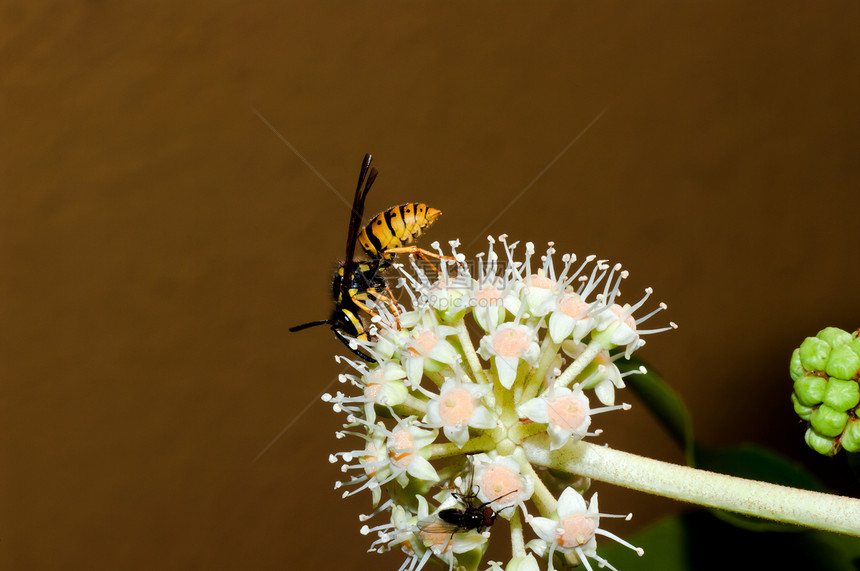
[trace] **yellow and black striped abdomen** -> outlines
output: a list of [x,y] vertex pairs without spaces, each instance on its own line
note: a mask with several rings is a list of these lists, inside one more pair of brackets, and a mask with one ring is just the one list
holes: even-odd
[[409,245],[419,236],[441,215],[441,211],[421,203],[408,203],[393,207],[376,215],[361,231],[358,236],[358,241],[369,257],[376,258],[382,257],[385,250]]

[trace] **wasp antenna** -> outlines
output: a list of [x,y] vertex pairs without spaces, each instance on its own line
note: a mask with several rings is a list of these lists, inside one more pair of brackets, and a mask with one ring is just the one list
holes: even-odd
[[314,321],[289,328],[289,332],[294,332],[298,331],[312,327],[329,324],[331,323],[330,320],[317,320],[319,321]]

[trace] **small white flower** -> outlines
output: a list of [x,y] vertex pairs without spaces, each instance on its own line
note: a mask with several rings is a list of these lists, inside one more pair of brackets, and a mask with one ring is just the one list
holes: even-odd
[[[371,491],[374,506],[378,505],[381,497],[381,486],[393,478],[390,468],[384,435],[380,432],[373,432],[368,435],[363,435],[366,441],[364,450],[355,450],[336,453],[329,456],[330,463],[336,463],[340,457],[344,462],[341,468],[341,472],[360,471],[364,474],[355,475],[347,482],[336,481],[335,490],[345,486],[359,486],[351,491],[344,492],[342,497],[348,497],[366,489]],[[348,464],[357,458],[358,464]],[[338,438],[342,437],[344,433],[338,433]]]
[[425,425],[436,428],[442,428],[445,435],[449,440],[461,447],[466,443],[469,437],[469,427],[480,429],[488,429],[495,428],[497,420],[480,401],[490,390],[490,385],[480,385],[470,382],[462,382],[451,377],[443,383],[438,396],[432,397],[427,405],[427,413],[424,421]]
[[457,333],[453,327],[438,324],[432,314],[426,312],[422,319],[421,325],[416,325],[411,331],[404,344],[401,354],[408,381],[414,388],[419,385],[425,369],[437,371],[441,369],[441,364],[452,365],[460,359],[458,352],[446,338]]
[[[598,319],[595,329],[604,335],[608,334],[607,349],[615,347],[625,347],[625,358],[629,358],[635,350],[645,344],[642,335],[662,332],[671,329],[678,328],[674,322],[670,322],[669,326],[646,330],[638,329],[638,325],[644,322],[654,315],[667,308],[666,303],[660,303],[657,308],[646,315],[637,319],[633,319],[633,314],[645,303],[652,293],[652,288],[646,288],[644,296],[632,306],[628,304],[622,306],[610,303],[607,311],[603,312]],[[609,299],[614,299],[618,289],[617,285]]]
[[430,306],[438,312],[444,321],[453,321],[461,317],[469,308],[469,302],[468,289],[463,283],[440,279],[432,283],[429,290],[425,293]]
[[413,546],[409,544],[414,540],[416,516],[400,505],[394,505],[391,509],[390,522],[373,528],[367,525],[362,526],[360,533],[367,535],[374,532],[378,533],[378,539],[371,544],[370,551],[381,553],[389,550],[393,547],[401,547],[406,551],[411,551]]
[[364,384],[364,395],[367,401],[390,407],[396,406],[404,402],[409,390],[400,381],[406,377],[406,371],[398,363],[389,361],[371,370],[363,376]]
[[632,315],[632,308],[628,303],[623,306],[616,304],[612,304],[608,309],[600,314],[596,328],[599,331],[609,330],[609,341],[615,346],[628,346],[635,343],[638,343],[639,339],[636,329],[636,322]]
[[[622,377],[632,374],[645,372],[644,366],[637,370],[632,370],[622,374],[613,361],[623,356],[620,353],[612,357],[607,349],[599,352],[592,362],[588,376],[587,381],[583,383],[583,388],[593,388],[595,394],[600,402],[605,405],[610,406],[615,404],[615,389],[623,389],[626,385]],[[562,351],[575,359],[586,349],[586,345],[568,340],[562,343]]]
[[472,457],[473,469],[473,479],[472,484],[477,490],[477,496],[480,501],[487,504],[501,517],[510,518],[513,513],[513,509],[505,509],[517,505],[525,509],[524,502],[530,499],[534,492],[534,484],[529,476],[522,474],[520,465],[513,457],[500,455],[494,450],[487,454],[481,453]]
[[517,410],[520,415],[535,422],[548,424],[547,431],[551,439],[550,449],[554,450],[560,448],[573,437],[574,441],[579,440],[589,434],[587,430],[591,422],[589,401],[579,386],[575,385],[573,390],[563,387],[557,387],[553,385],[544,395],[534,398],[519,406]]
[[548,324],[550,336],[555,343],[559,343],[572,336],[575,343],[579,342],[595,327],[595,318],[590,314],[595,308],[584,302],[577,293],[568,293],[552,300],[551,311]]
[[493,358],[495,363],[499,381],[506,389],[510,389],[517,376],[517,370],[522,359],[531,366],[535,366],[539,357],[540,349],[536,340],[536,330],[523,324],[513,323],[504,323],[492,333],[481,338],[478,353],[486,360]]
[[437,472],[423,454],[427,454],[426,448],[434,442],[438,434],[437,430],[424,430],[413,425],[411,417],[401,421],[390,433],[387,440],[387,447],[391,471],[401,485],[405,486],[408,482],[407,474],[417,479],[436,482],[440,479]]
[[[431,516],[431,520],[427,520],[426,524],[421,526],[419,533],[425,547],[432,550],[434,554],[450,565],[453,563],[453,554],[468,552],[481,547],[488,540],[489,532],[479,533],[474,530],[461,530],[453,533],[448,526],[439,524],[438,513],[443,509],[458,509],[462,507],[459,501],[450,494]],[[419,522],[423,521],[419,517]]]
[[533,554],[529,554],[524,557],[518,557],[511,559],[505,569],[505,571],[539,571],[540,568],[536,559]]
[[542,270],[537,273],[530,275],[523,280],[523,293],[527,309],[530,315],[537,316],[541,316],[546,314],[548,310],[547,303],[558,294],[558,284],[553,280],[544,275]]
[[528,546],[540,556],[546,556],[549,562],[549,570],[553,570],[553,555],[556,550],[566,553],[574,553],[588,570],[593,571],[586,557],[596,559],[600,567],[607,566],[611,569],[616,569],[596,553],[596,533],[613,539],[642,555],[643,551],[622,540],[613,534],[599,528],[600,513],[598,511],[597,494],[595,493],[588,505],[580,494],[571,488],[567,488],[561,495],[552,518],[540,517],[533,518],[528,522],[540,539],[531,541]]
[[474,320],[487,332],[494,331],[505,318],[506,312],[504,302],[506,295],[505,289],[500,280],[492,280],[484,283],[476,282],[474,288],[471,293]]

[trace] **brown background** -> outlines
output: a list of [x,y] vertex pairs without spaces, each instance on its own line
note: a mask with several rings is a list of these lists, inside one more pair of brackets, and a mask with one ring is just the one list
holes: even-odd
[[[708,445],[756,442],[788,453],[847,494],[859,493],[837,476],[843,462],[820,460],[806,448],[788,400],[787,360],[793,347],[825,325],[860,326],[857,220],[860,209],[860,43],[856,3],[768,2],[539,3],[203,3],[6,3],[0,11],[0,163],[2,263],[0,568],[9,569],[274,569],[397,568],[402,557],[367,555],[356,515],[369,509],[368,495],[344,503],[331,486],[340,475],[326,455],[356,444],[333,439],[339,418],[316,398],[339,371],[331,356],[343,348],[324,328],[292,335],[287,327],[329,314],[329,275],[342,253],[348,211],[338,194],[350,197],[362,154],[372,152],[381,173],[367,208],[374,212],[404,201],[425,201],[446,212],[431,232],[434,240],[460,238],[473,254],[489,231],[622,262],[632,272],[624,292],[630,302],[648,285],[670,307],[657,324],[674,319],[681,329],[650,338],[642,352],[680,392],[694,414],[697,436]],[[634,399],[634,411],[599,418],[606,442],[626,450],[679,462],[682,456]],[[636,513],[634,521],[609,526],[623,536],[683,505],[603,485],[601,511]],[[254,461],[288,424],[288,430]]]

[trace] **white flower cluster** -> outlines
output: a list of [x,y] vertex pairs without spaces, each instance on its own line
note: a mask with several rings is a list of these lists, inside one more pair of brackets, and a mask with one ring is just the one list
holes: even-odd
[[[620,284],[628,273],[591,255],[580,262],[571,253],[561,257],[561,266],[556,268],[552,243],[537,261],[533,244],[527,242],[523,261],[514,260],[517,246],[501,235],[471,267],[451,243],[452,255],[431,269],[421,269],[411,257],[398,282],[409,303],[396,306],[389,302],[374,305],[370,342],[354,340],[354,348],[374,358],[372,364],[353,356],[337,358],[355,370],[339,378],[352,389],[323,397],[347,417],[341,436],[358,436],[364,446],[330,456],[352,477],[336,486],[345,488],[344,497],[368,489],[375,509],[359,518],[385,517],[384,524],[362,527],[362,533],[377,535],[370,550],[382,552],[399,547],[407,556],[400,571],[419,571],[432,556],[453,565],[477,569],[496,517],[506,519],[512,536],[509,569],[538,569],[537,558],[547,562],[547,566],[584,564],[590,571],[589,558],[615,569],[596,553],[595,538],[598,533],[637,549],[600,528],[596,493],[587,504],[582,493],[589,486],[567,487],[556,500],[547,484],[554,476],[535,470],[521,444],[542,437],[552,451],[601,432],[589,432],[593,414],[630,407],[615,404],[615,391],[626,386],[615,361],[645,344],[641,336],[675,326],[643,331],[641,323],[665,307],[663,303],[643,317],[633,317],[650,296],[650,289],[635,305],[619,304]],[[537,537],[526,543],[526,523]],[[593,407],[589,391],[603,406]],[[495,252],[501,242],[502,257]]]

